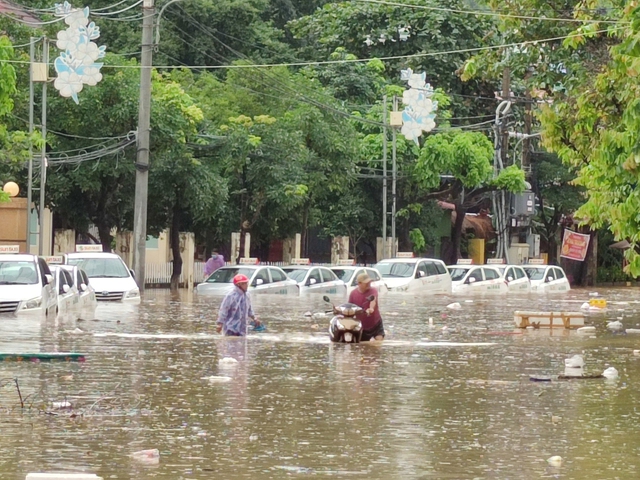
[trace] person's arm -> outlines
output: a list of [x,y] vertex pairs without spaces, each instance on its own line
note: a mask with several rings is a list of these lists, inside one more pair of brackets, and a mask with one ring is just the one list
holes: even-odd
[[366,311],[368,315],[372,314],[375,310],[377,303],[377,291],[374,295],[374,299],[369,303],[369,306]]

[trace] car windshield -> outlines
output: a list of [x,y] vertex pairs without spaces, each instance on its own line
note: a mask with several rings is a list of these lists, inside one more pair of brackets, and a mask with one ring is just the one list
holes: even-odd
[[308,271],[307,269],[296,269],[291,268],[287,269],[283,269],[288,276],[288,277],[297,282],[302,282],[304,279]]
[[525,267],[525,271],[528,277],[532,280],[540,280],[544,279],[544,276],[545,268],[535,267]]
[[338,278],[346,283],[350,281],[353,276],[355,270],[351,269],[331,269],[337,276]]
[[469,268],[451,267],[453,268],[448,268],[451,278],[452,281],[462,281],[467,273],[469,272]]
[[0,261],[0,285],[17,285],[38,284],[38,276],[34,262],[26,261]]
[[242,267],[236,267],[234,268],[221,268],[215,271],[206,281],[206,283],[214,283],[229,284],[233,283],[233,279],[236,275],[241,274],[247,276],[250,280],[255,270],[250,268]]
[[130,276],[129,272],[124,263],[120,258],[109,257],[107,258],[70,258],[68,263],[83,269],[89,278],[126,278]]
[[383,262],[375,265],[375,267],[380,273],[384,277],[412,277],[416,263],[414,262]]

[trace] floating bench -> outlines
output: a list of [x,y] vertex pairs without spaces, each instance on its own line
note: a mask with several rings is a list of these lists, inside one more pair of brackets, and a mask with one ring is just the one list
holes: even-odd
[[86,355],[81,353],[57,352],[26,353],[0,353],[0,361],[29,362],[37,362],[63,361],[72,362],[70,361],[84,362]]
[[584,314],[581,312],[542,312],[514,311],[514,321],[517,328],[525,328],[532,326],[535,328],[555,328],[576,329],[584,326]]

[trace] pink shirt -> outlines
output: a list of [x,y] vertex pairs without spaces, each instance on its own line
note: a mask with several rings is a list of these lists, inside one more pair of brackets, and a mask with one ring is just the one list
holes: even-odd
[[[378,293],[376,289],[371,286],[367,291],[363,293],[357,288],[351,292],[348,301],[363,308],[364,311],[355,316],[362,322],[363,328],[365,330],[371,330],[380,323],[381,319],[378,302]],[[366,312],[371,302],[365,298],[372,295],[375,297],[376,302],[374,311],[368,316]]]

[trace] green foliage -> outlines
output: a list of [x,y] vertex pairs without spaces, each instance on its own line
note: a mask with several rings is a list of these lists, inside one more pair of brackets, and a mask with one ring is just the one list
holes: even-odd
[[409,231],[409,238],[413,245],[413,253],[420,254],[424,252],[426,247],[426,242],[423,234],[421,230],[417,228],[415,228]]
[[493,146],[486,136],[478,132],[452,132],[431,135],[425,141],[414,169],[414,174],[421,187],[427,189],[436,188],[440,183],[440,174],[452,174],[464,187],[474,188],[484,184],[490,180],[493,170],[491,162],[493,157]]
[[505,190],[514,193],[522,193],[525,189],[525,178],[524,171],[515,165],[511,165],[502,170],[497,177],[490,182],[490,185],[496,189],[501,190]]

